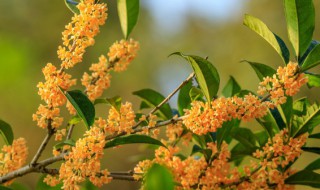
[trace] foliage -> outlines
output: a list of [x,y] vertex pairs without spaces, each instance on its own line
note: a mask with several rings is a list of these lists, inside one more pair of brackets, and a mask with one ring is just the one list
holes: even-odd
[[[306,97],[295,100],[295,96],[303,85],[307,84],[309,88],[320,86],[319,73],[313,73],[309,70],[320,65],[319,43],[312,39],[315,23],[315,10],[312,0],[284,0],[284,8],[289,39],[293,48],[294,59],[290,60],[289,48],[279,36],[273,33],[265,23],[256,17],[246,14],[244,18],[244,25],[259,35],[272,46],[280,56],[284,65],[275,69],[265,64],[244,60],[251,66],[261,82],[256,93],[242,88],[232,75],[219,94],[220,87],[220,77],[217,69],[208,58],[176,52],[169,54],[182,57],[191,65],[193,72],[173,92],[166,96],[155,90],[147,88],[136,91],[132,93],[141,99],[140,110],[135,112],[130,102],[124,102],[122,96],[102,97],[103,91],[110,87],[112,72],[123,72],[136,57],[139,47],[139,43],[129,38],[138,20],[139,12],[139,0],[117,0],[117,9],[124,39],[114,43],[106,55],[100,55],[98,63],[93,64],[80,80],[84,88],[73,89],[76,82],[69,73],[69,69],[81,63],[87,47],[94,45],[94,38],[99,32],[99,27],[105,23],[107,6],[102,0],[65,0],[65,4],[74,14],[71,22],[67,25],[62,37],[63,43],[58,48],[59,65],[48,63],[43,70],[45,81],[38,84],[39,94],[44,102],[39,107],[33,117],[39,127],[48,132],[29,164],[23,166],[27,158],[27,149],[24,138],[15,139],[10,125],[0,119],[0,132],[6,144],[2,149],[0,171],[0,189],[11,189],[18,184],[11,184],[15,178],[26,175],[32,172],[43,173],[35,189],[96,189],[114,180],[140,181],[142,189],[254,189],[291,189],[297,184],[319,188],[320,175],[316,170],[320,169],[319,159],[307,164],[303,170],[294,172],[293,165],[305,151],[320,155],[320,147],[306,146],[309,137],[319,141],[320,136],[316,129],[320,124],[320,108],[318,102],[312,102]],[[142,144],[150,144],[156,148],[154,158],[142,160],[127,172],[110,171],[102,167],[104,149],[117,148],[130,144]],[[53,157],[39,161],[41,155],[54,135],[56,142],[53,148]],[[95,116],[95,107],[100,104],[109,105],[107,118]],[[87,126],[82,138],[74,138],[72,134],[81,120]],[[60,112],[64,104],[73,116],[65,127],[63,123],[64,116]],[[257,120],[263,130],[255,131],[248,126],[244,127],[243,121]],[[178,92],[177,110],[168,102]],[[184,146],[193,148],[188,155],[180,149]],[[252,159],[251,164],[243,163],[244,158]],[[60,161],[58,168],[47,167]],[[165,135],[159,135],[160,129],[165,131]]]

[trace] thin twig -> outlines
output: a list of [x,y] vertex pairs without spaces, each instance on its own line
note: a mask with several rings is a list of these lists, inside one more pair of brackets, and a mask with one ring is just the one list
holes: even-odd
[[52,128],[51,124],[52,120],[50,118],[48,121],[48,131],[46,136],[42,142],[37,152],[34,156],[30,164],[34,166],[40,157],[42,153],[45,149],[50,139],[53,135],[55,132],[56,131]]
[[[175,94],[185,85],[195,76],[195,74],[194,72],[192,73],[171,93],[160,103],[149,112],[146,117],[147,119],[154,113],[162,106],[169,101],[174,94]],[[110,135],[106,137],[106,140],[110,140],[117,137],[122,136],[127,134],[126,132],[122,132],[122,133]],[[133,132],[136,133],[142,131],[142,129],[135,130],[143,122],[142,120],[138,122],[132,127],[135,131]],[[175,121],[175,119],[171,119],[160,123],[164,123],[168,122],[168,123],[164,125],[166,125],[171,123]],[[156,127],[165,126],[161,124],[154,127]]]
[[67,136],[66,135],[66,140],[72,139],[71,138],[71,137],[73,130],[75,126],[74,124],[71,124],[69,128]]

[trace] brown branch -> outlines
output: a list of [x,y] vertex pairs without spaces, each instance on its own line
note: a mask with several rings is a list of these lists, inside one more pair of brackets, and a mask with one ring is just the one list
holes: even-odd
[[0,178],[0,184],[1,184],[21,176],[28,174],[28,173],[37,172],[44,173],[41,171],[45,171],[44,168],[49,165],[56,162],[63,160],[65,155],[67,155],[65,153],[58,155],[59,156],[49,158],[37,163],[33,164],[34,165],[30,164],[25,166],[9,173],[1,177]]
[[48,121],[48,128],[47,126],[48,131],[46,136],[42,142],[37,152],[34,156],[30,164],[34,166],[40,157],[42,153],[45,149],[49,141],[55,132],[56,131],[52,128],[51,124],[52,120],[50,118]]
[[68,132],[67,137],[66,135],[66,140],[72,139],[71,138],[71,137],[73,130],[75,126],[74,124],[71,124],[69,129]]

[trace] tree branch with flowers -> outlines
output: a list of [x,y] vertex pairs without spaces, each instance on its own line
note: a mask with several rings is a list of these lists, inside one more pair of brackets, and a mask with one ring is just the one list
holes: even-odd
[[[315,23],[315,10],[312,0],[283,0],[289,37],[294,51],[291,59],[289,50],[281,38],[275,34],[260,19],[245,14],[244,25],[259,35],[276,50],[284,63],[275,70],[267,65],[245,60],[254,70],[261,81],[255,93],[242,88],[232,76],[219,95],[220,80],[219,73],[209,59],[177,52],[170,54],[185,59],[191,66],[193,71],[173,92],[166,96],[152,89],[143,89],[132,93],[141,98],[140,112],[134,111],[131,102],[122,102],[121,96],[109,97],[101,97],[104,91],[110,87],[112,72],[124,72],[137,55],[139,43],[129,37],[137,22],[139,11],[139,0],[118,0],[118,11],[124,39],[115,42],[109,49],[108,53],[99,57],[98,62],[91,65],[88,72],[84,73],[81,79],[82,89],[72,89],[78,80],[67,72],[82,61],[86,48],[94,45],[96,36],[107,18],[107,4],[99,0],[66,0],[66,5],[74,14],[62,33],[62,44],[58,48],[59,64],[48,63],[42,70],[45,80],[37,84],[42,101],[32,119],[47,133],[31,161],[27,164],[28,149],[24,138],[14,139],[12,130],[9,124],[0,119],[0,131],[7,144],[3,147],[0,156],[0,189],[11,189],[10,185],[16,178],[32,173],[41,173],[46,175],[42,180],[42,188],[74,190],[79,189],[83,183],[90,183],[98,187],[116,180],[139,181],[142,189],[155,190],[192,189],[294,189],[296,184],[320,188],[320,174],[314,171],[320,168],[320,158],[311,163],[307,163],[303,170],[295,170],[293,165],[305,151],[319,154],[320,147],[308,147],[309,138],[319,139],[320,135],[313,130],[320,125],[320,107],[317,102],[312,102],[306,97],[294,100],[301,87],[307,84],[311,88],[320,86],[320,75],[309,71],[320,64],[320,46],[318,41],[312,39]],[[101,166],[104,156],[104,150],[134,143],[143,143],[157,146],[153,158],[142,160],[133,168],[128,168],[127,172],[111,171]],[[95,107],[98,103],[110,105],[108,116],[104,118],[95,116]],[[80,122],[84,123],[86,130],[82,138],[74,139],[72,134]],[[263,130],[255,131],[242,126],[243,122],[257,120]],[[44,150],[51,149],[47,145],[53,137],[57,144],[52,148],[53,156],[48,158],[41,157]],[[59,113],[64,105],[72,116],[67,125],[63,126],[64,116]],[[178,92],[178,110],[173,110],[168,102]],[[181,147],[193,147],[190,155],[183,152]],[[160,129],[165,131],[166,137],[159,136]],[[243,162],[244,158],[250,158],[250,164]],[[58,168],[53,168],[53,163],[59,163]],[[146,108],[152,111],[145,112]]]

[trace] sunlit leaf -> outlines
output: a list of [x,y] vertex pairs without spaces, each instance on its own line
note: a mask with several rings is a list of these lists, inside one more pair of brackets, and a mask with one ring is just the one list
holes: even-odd
[[146,184],[145,185],[147,190],[174,190],[174,183],[173,174],[165,167],[158,164],[153,164],[149,170],[147,172],[145,179]]
[[64,1],[66,5],[72,12],[76,14],[80,14],[80,12],[78,8],[77,7],[78,3],[79,5],[79,1],[75,0],[64,0]]
[[161,146],[166,147],[165,145],[160,142],[160,141],[149,136],[143,135],[133,134],[131,135],[118,137],[114,139],[109,141],[105,144],[104,148],[109,148],[121,145],[132,144],[148,144]]
[[246,14],[244,20],[244,25],[245,25],[252,30],[258,34],[270,44],[276,51],[281,57],[283,59],[284,63],[288,63],[289,61],[290,56],[289,51],[282,39],[272,32],[270,30],[267,26],[267,25],[257,18],[254,17],[250,15]]
[[306,75],[308,78],[307,86],[310,88],[315,87],[320,87],[320,74],[306,74]]
[[7,145],[11,145],[13,142],[14,136],[11,126],[9,124],[2,120],[0,120],[0,133],[4,140]]
[[198,56],[190,55],[184,55],[184,54],[180,52],[176,52],[171,54],[172,55],[178,55],[182,57],[188,61],[191,65],[195,73],[197,81],[207,100],[207,101],[211,101],[216,95],[218,91],[220,82],[220,78],[216,68],[207,60]]
[[255,62],[252,62],[250,61],[245,60],[243,61],[249,63],[252,68],[253,68],[261,82],[264,79],[262,78],[269,76],[273,76],[276,72],[276,70],[267,65]]
[[71,91],[66,91],[65,94],[68,100],[72,105],[75,109],[78,115],[84,122],[88,129],[93,125],[95,116],[95,110],[94,106],[85,94],[84,94],[79,90],[75,90]]
[[137,22],[139,14],[139,0],[117,0],[118,12],[119,17],[122,30],[123,33],[125,38],[127,39],[132,31]]
[[314,29],[315,21],[315,12],[313,2],[312,0],[284,0],[284,5],[288,32],[289,38],[294,48],[297,57],[302,56],[309,46],[310,42],[311,42]]
[[60,150],[63,149],[63,148],[65,145],[73,147],[74,145],[75,147],[75,141],[71,139],[67,139],[69,140],[66,140],[55,145],[54,147],[56,150]]
[[[151,107],[155,107],[159,105],[165,98],[165,97],[158,92],[151,89],[144,89],[137,91],[133,92],[133,94],[138,96],[146,103]],[[168,119],[172,118],[172,113],[170,105],[167,103],[166,103],[158,109],[157,113],[164,119]]]
[[202,90],[196,87],[192,87],[189,92],[189,96],[192,101],[199,100],[201,100],[203,96],[203,92],[201,91]]
[[240,92],[241,90],[241,88],[237,81],[231,76],[230,77],[230,78],[225,86],[222,91],[222,94],[226,97],[231,97],[236,94]]
[[184,115],[184,111],[182,110],[186,109],[189,109],[190,107],[191,100],[189,94],[189,92],[192,86],[192,81],[190,80],[189,82],[180,89],[178,96],[177,105],[178,103],[178,110],[180,114],[180,115]]

